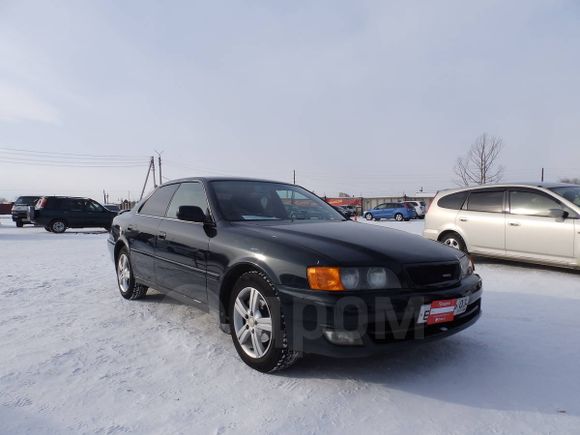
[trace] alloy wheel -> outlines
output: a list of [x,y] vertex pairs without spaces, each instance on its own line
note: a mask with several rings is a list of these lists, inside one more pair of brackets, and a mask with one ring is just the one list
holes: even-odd
[[457,239],[453,238],[447,238],[444,242],[445,245],[449,246],[458,250],[462,249],[461,248],[459,243]]
[[128,256],[124,253],[119,256],[117,270],[118,284],[122,292],[126,293],[130,290],[131,272]]
[[256,288],[250,287],[245,287],[239,293],[236,298],[233,313],[233,324],[236,337],[240,346],[247,355],[256,359],[263,357],[268,351],[271,346],[273,341],[271,312],[267,302],[263,295]]

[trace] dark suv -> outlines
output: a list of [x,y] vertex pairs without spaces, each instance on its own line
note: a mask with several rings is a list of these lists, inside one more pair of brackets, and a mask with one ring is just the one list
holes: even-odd
[[19,196],[15,202],[11,210],[12,219],[16,224],[17,227],[23,227],[23,225],[27,223],[31,223],[28,219],[28,208],[35,205],[35,203],[41,198],[38,196]]
[[58,233],[62,233],[68,228],[102,227],[109,231],[113,218],[118,214],[107,209],[97,202],[89,198],[46,196],[37,201],[36,207],[29,207],[29,220],[35,224],[44,226],[47,231]]

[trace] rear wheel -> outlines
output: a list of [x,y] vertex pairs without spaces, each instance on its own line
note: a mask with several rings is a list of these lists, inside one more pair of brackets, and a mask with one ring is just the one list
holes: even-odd
[[20,228],[24,226],[24,224],[22,220],[20,219],[19,218],[16,222],[16,226]]
[[440,240],[440,242],[448,246],[461,251],[467,252],[466,244],[460,235],[454,232],[452,232],[444,235]]
[[117,258],[116,266],[118,287],[123,298],[130,300],[140,299],[146,295],[148,289],[147,287],[136,283],[134,277],[130,260],[129,254],[126,248],[122,248]]
[[396,213],[394,217],[396,221],[403,221],[404,218],[402,214],[400,213]]
[[280,302],[275,287],[263,272],[251,271],[242,275],[236,283],[231,295],[229,310],[230,331],[234,345],[241,359],[248,365],[254,369],[265,373],[283,369],[288,367],[297,361],[301,354],[293,351],[288,348],[285,323],[283,315],[280,310]]
[[58,219],[53,221],[52,221],[50,225],[51,231],[55,233],[64,233],[67,228],[66,223],[62,220]]

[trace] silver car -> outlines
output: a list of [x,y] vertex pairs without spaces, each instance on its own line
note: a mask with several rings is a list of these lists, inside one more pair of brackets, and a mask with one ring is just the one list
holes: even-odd
[[424,236],[429,239],[436,240],[458,249],[475,254],[522,261],[580,269],[580,185],[540,183],[542,184],[511,184],[491,185],[444,191],[437,194],[426,216]]

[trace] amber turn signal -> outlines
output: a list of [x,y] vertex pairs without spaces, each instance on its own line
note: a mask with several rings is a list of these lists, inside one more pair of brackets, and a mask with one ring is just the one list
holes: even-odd
[[311,289],[315,290],[338,291],[343,291],[344,289],[341,280],[339,267],[309,267],[307,270],[308,281]]

